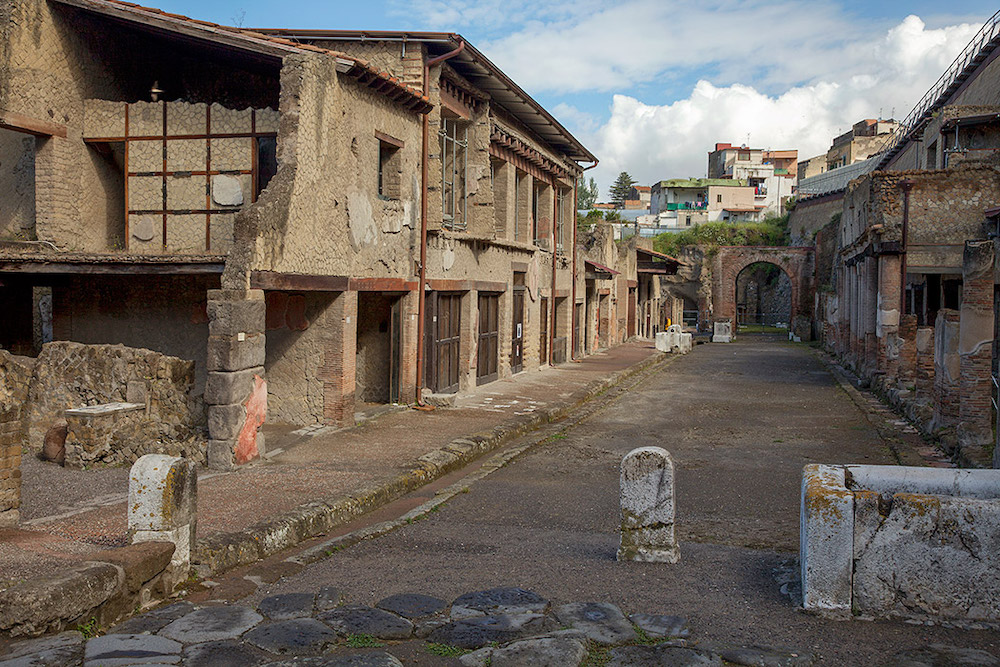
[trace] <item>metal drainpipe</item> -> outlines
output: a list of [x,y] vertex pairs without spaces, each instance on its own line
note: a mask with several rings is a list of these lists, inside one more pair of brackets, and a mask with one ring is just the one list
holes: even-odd
[[[574,206],[573,211],[572,254],[572,311],[572,342],[571,359],[575,361],[579,361],[576,357],[577,338],[576,305],[577,273],[577,217],[579,208],[578,203],[578,179],[574,180],[573,199]],[[584,172],[597,166],[599,161],[595,160],[593,164],[583,169]]]
[[[428,113],[424,113],[422,120],[421,187],[421,219],[419,273],[416,372],[416,405],[423,405],[422,396],[424,367],[424,354],[426,283],[427,237],[428,211],[427,204],[428,182],[429,126]],[[465,48],[464,39],[455,50],[424,62],[423,73],[423,95],[429,98],[429,84],[430,68],[461,53]]]
[[900,255],[900,315],[906,314],[906,286],[907,264],[908,221],[909,215],[910,192],[914,184],[913,180],[905,179],[899,183],[899,187],[903,190],[904,198],[903,209],[902,232],[902,237]]

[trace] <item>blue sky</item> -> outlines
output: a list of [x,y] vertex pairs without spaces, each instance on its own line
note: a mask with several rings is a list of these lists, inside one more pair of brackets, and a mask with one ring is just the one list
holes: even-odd
[[614,3],[586,0],[560,4],[525,0],[378,0],[344,2],[249,0],[160,0],[158,8],[220,23],[276,27],[432,30],[460,32],[548,108],[603,161],[595,173],[603,191],[618,172],[625,169],[644,184],[669,177],[704,175],[706,153],[717,140],[773,148],[798,148],[803,158],[823,152],[832,137],[863,117],[903,117],[998,6],[977,0],[946,4],[924,0],[847,2],[788,0],[624,0]]

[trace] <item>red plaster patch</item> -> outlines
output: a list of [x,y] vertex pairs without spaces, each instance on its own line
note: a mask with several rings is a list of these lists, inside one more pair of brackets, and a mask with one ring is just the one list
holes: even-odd
[[234,453],[236,463],[241,464],[258,457],[259,453],[256,438],[258,430],[265,422],[267,407],[267,385],[262,377],[254,375],[254,389],[244,405],[247,411],[246,419],[238,437],[237,445]]
[[285,322],[285,318],[288,301],[288,294],[281,292],[266,292],[266,330],[273,330],[282,328]]

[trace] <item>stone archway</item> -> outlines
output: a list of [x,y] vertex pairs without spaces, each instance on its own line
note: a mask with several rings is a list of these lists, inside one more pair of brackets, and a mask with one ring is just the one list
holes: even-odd
[[[712,260],[712,321],[727,320],[735,322],[736,313],[737,279],[740,273],[750,265],[760,262],[777,265],[791,280],[791,326],[796,335],[807,337],[812,313],[814,261],[814,247],[768,246],[721,246]],[[805,319],[797,321],[797,316]]]

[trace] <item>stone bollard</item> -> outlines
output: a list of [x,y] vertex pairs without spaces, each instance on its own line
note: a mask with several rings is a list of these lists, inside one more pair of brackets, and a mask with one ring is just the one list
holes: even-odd
[[734,338],[733,331],[733,326],[731,321],[726,320],[724,321],[718,321],[714,323],[712,342],[715,343],[728,343],[732,342]]
[[680,558],[674,532],[674,466],[669,452],[659,447],[644,447],[633,450],[622,460],[620,476],[621,496],[621,544],[616,559],[649,562],[677,563]]
[[132,543],[152,541],[169,541],[175,545],[175,550],[165,578],[167,593],[188,576],[191,554],[195,540],[197,517],[197,476],[195,464],[187,459],[159,454],[147,454],[138,459],[131,469],[128,498],[128,529]]

